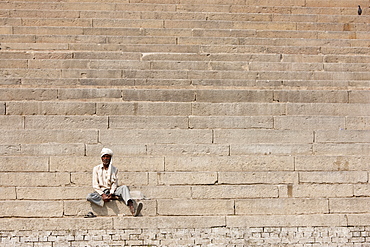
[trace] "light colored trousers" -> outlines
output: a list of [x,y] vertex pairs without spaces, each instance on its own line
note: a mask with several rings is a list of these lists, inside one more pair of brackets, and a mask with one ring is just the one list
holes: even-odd
[[[128,187],[123,185],[124,186],[120,186],[115,190],[114,195],[118,196],[121,197],[127,206],[129,200],[131,200],[131,196]],[[99,193],[95,192],[88,194],[87,199],[89,201],[102,207],[104,206],[104,202],[101,195]]]

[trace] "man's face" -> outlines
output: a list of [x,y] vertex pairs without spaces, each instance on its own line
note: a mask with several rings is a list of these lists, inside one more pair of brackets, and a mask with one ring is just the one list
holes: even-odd
[[105,166],[109,166],[111,160],[111,156],[107,154],[106,154],[101,157],[103,165]]

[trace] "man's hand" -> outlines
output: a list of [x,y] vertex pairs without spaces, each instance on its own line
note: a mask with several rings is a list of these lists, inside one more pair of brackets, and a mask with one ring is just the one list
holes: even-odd
[[111,196],[111,195],[102,194],[102,198],[104,202],[108,202],[112,199]]

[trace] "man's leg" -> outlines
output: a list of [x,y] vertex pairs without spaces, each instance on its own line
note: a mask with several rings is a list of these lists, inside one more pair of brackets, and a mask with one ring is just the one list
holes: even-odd
[[95,192],[88,194],[88,195],[86,199],[92,203],[93,203],[101,207],[105,206],[104,205],[104,202],[102,198],[97,192]]
[[138,204],[136,208],[135,207],[134,201],[131,197],[129,190],[127,186],[121,186],[117,188],[114,194],[114,195],[119,196],[123,199],[126,205],[130,208],[130,213],[131,211],[132,215],[137,216],[139,215],[141,210],[143,206],[141,202]]

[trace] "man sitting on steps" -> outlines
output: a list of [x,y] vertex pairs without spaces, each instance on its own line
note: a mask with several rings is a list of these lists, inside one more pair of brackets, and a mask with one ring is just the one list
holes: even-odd
[[[92,182],[95,192],[91,193],[87,196],[87,200],[98,205],[102,207],[104,206],[104,202],[108,202],[112,200],[118,199],[122,199],[129,208],[133,216],[138,216],[143,206],[141,202],[135,208],[135,204],[131,196],[128,187],[124,185],[118,187],[118,169],[112,165],[112,161],[113,151],[107,148],[103,148],[101,152],[101,156],[102,164],[98,165],[93,168],[93,178]],[[91,212],[88,214],[93,215]]]

